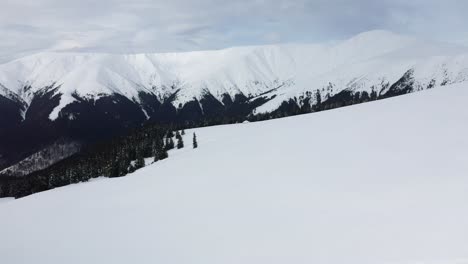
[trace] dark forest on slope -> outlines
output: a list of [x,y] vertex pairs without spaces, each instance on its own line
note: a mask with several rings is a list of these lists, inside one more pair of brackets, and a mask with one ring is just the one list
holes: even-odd
[[[149,125],[140,129],[134,130],[126,136],[119,137],[108,142],[95,144],[91,146],[85,147],[78,153],[43,170],[35,172],[29,175],[21,177],[4,177],[0,178],[0,197],[21,197],[42,191],[84,181],[101,176],[110,177],[120,177],[132,172],[144,166],[144,158],[153,157],[153,161],[157,162],[168,157],[167,151],[174,148],[174,143],[172,138],[175,134],[167,127],[162,127],[153,125]],[[178,131],[175,138],[180,141],[180,136]]]

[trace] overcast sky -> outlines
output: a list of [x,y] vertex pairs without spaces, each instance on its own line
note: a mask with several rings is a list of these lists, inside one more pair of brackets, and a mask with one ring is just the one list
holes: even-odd
[[324,42],[340,40],[368,30],[381,29],[442,41],[468,44],[468,1],[461,0],[267,0],[15,0],[0,0],[0,62],[33,52],[47,50],[99,51],[110,52],[157,52],[194,50],[220,48],[232,46],[295,42]]

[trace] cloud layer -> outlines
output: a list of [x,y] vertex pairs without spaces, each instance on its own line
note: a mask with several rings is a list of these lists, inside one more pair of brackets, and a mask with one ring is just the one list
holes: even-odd
[[438,1],[434,0],[378,0],[226,0],[171,0],[66,0],[3,0],[0,16],[0,33],[2,37],[0,44],[0,62],[33,52],[47,50],[113,52],[154,52],[177,51],[220,48],[239,45],[267,44],[282,42],[321,42],[342,39],[364,31],[375,29],[385,29],[400,33],[416,35],[441,41],[464,43],[468,42],[468,32],[465,27],[468,23],[468,2],[455,0]]

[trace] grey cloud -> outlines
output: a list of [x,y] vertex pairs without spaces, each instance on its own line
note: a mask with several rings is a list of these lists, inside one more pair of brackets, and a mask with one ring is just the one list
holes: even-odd
[[4,31],[8,31],[28,33],[35,33],[40,31],[40,29],[36,27],[30,25],[18,24],[9,24],[1,26],[0,30]]
[[262,44],[282,42],[317,42],[343,39],[364,31],[376,29],[386,29],[399,33],[410,34],[442,41],[463,43],[468,40],[465,27],[468,23],[468,19],[465,15],[468,11],[468,1],[447,0],[443,3],[435,0],[415,0],[411,1],[395,0],[274,0],[201,0],[197,1],[185,0],[68,0],[17,0],[4,3],[0,12],[0,32],[2,39],[0,46],[0,62],[15,57],[40,50],[60,50],[122,52],[151,52],[222,48],[228,46]]

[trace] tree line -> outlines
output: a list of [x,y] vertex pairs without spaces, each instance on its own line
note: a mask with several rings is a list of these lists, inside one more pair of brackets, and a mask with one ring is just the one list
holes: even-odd
[[[83,148],[80,152],[45,169],[23,177],[4,177],[0,178],[0,197],[22,197],[35,193],[75,183],[88,181],[89,179],[102,176],[107,177],[121,177],[133,172],[145,166],[145,159],[152,158],[152,162],[156,162],[169,158],[168,151],[175,148],[179,149],[184,147],[183,137],[185,130],[180,131],[171,126],[148,125],[142,128],[134,130],[126,136],[119,137],[112,140]],[[195,132],[193,135],[193,148],[198,148]],[[178,143],[174,143],[174,137]]]

